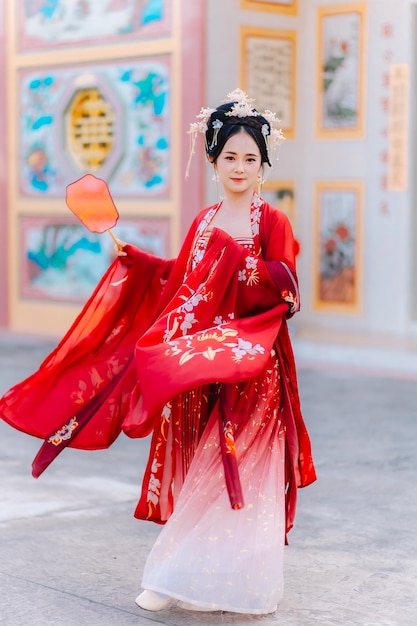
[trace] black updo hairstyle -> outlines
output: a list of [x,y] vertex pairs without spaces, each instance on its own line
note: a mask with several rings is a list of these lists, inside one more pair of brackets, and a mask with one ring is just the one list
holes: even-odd
[[207,124],[207,130],[205,134],[206,144],[206,152],[209,159],[212,163],[215,163],[223,148],[227,140],[234,135],[243,130],[249,134],[255,141],[260,151],[261,157],[261,164],[266,163],[271,167],[266,140],[266,136],[270,135],[271,131],[270,125],[266,118],[259,114],[256,109],[252,109],[254,115],[245,115],[241,117],[237,115],[227,115],[237,103],[235,102],[228,102],[217,107],[211,115]]

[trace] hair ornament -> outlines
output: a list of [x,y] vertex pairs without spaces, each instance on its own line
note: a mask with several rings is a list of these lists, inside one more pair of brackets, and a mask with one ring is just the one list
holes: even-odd
[[[267,110],[262,113],[255,109],[253,105],[254,99],[249,98],[247,94],[239,88],[238,88],[227,94],[223,104],[232,103],[230,110],[224,113],[223,121],[215,116],[218,109],[208,108],[201,108],[200,112],[197,116],[197,121],[190,124],[188,132],[190,135],[190,154],[186,169],[186,178],[188,178],[191,161],[195,151],[196,138],[199,133],[204,133],[206,136],[206,151],[211,150],[217,146],[218,136],[219,132],[226,123],[226,118],[246,118],[250,117],[259,118],[264,118],[264,122],[259,129],[264,139],[270,165],[276,149],[285,139],[282,130],[278,127],[279,121],[274,112]],[[213,135],[209,146],[207,143],[207,131],[209,131],[210,118],[213,131]]]
[[225,114],[230,117],[234,116],[237,117],[247,117],[258,116],[259,114],[253,106],[254,100],[248,97],[248,95],[238,88],[228,94],[226,100],[223,101],[226,103],[230,102],[234,103],[232,109]]
[[212,128],[214,129],[213,138],[211,143],[209,147],[210,151],[215,145],[216,147],[217,143],[218,134],[220,130],[223,126],[223,122],[219,119],[215,119],[212,123]]
[[190,136],[190,153],[186,169],[185,177],[188,178],[189,172],[190,167],[192,158],[195,152],[195,148],[196,138],[198,133],[203,133],[205,134],[208,128],[208,122],[211,116],[215,109],[202,107],[199,114],[197,116],[197,122],[191,123],[188,132]]

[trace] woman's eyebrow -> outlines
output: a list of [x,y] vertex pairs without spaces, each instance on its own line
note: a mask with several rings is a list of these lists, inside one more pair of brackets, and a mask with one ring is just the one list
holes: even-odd
[[[237,153],[233,151],[228,150],[223,152],[226,154],[236,155]],[[243,156],[258,156],[254,153],[248,153]]]

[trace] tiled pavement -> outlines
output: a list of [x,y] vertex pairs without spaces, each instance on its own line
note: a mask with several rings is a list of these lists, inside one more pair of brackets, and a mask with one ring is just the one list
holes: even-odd
[[[298,515],[286,549],[284,600],[275,614],[259,617],[220,613],[194,613],[174,608],[158,613],[146,613],[134,605],[146,556],[160,528],[134,519],[132,514],[139,492],[141,476],[147,453],[147,441],[130,440],[122,435],[110,450],[97,452],[66,450],[38,481],[31,478],[30,463],[41,443],[0,423],[0,621],[3,626],[120,626],[162,624],[173,626],[187,625],[262,624],[288,626],[416,626],[417,617],[417,381],[404,370],[393,372],[358,370],[350,357],[320,358],[318,367],[313,353],[295,341],[299,367],[300,390],[304,412],[312,440],[319,481],[299,493]],[[0,336],[0,393],[32,371],[53,344],[45,339],[2,332]]]

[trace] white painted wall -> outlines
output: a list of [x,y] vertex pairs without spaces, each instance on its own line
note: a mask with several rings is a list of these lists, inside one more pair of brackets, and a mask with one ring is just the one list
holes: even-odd
[[[417,318],[417,297],[413,310],[412,277],[413,251],[417,225],[414,215],[412,189],[405,192],[386,192],[380,185],[387,168],[380,156],[387,148],[387,139],[380,133],[388,124],[387,113],[383,111],[381,102],[389,93],[381,78],[390,66],[384,56],[387,51],[392,51],[391,63],[410,63],[414,74],[411,8],[415,0],[367,0],[366,111],[366,135],[362,140],[319,140],[315,138],[316,102],[316,64],[317,10],[319,6],[346,4],[346,0],[299,0],[299,16],[290,16],[241,10],[239,0],[207,0],[207,45],[206,106],[215,106],[238,84],[240,71],[240,51],[239,28],[244,24],[268,28],[297,30],[297,65],[296,138],[286,142],[282,148],[277,177],[294,180],[296,185],[297,219],[296,233],[302,245],[298,268],[302,292],[302,311],[294,322],[300,330],[325,329],[345,334],[365,334],[406,336],[413,333],[413,315]],[[315,180],[363,180],[365,185],[364,230],[364,303],[362,315],[320,313],[312,309],[312,289],[314,189]],[[216,188],[208,165],[206,187],[206,201],[210,203],[216,201]],[[383,26],[388,23],[393,25],[393,36],[383,37]],[[385,201],[388,210],[384,214],[380,208]],[[416,102],[413,96],[410,111],[415,110]],[[414,164],[415,158],[412,150],[409,161]]]

